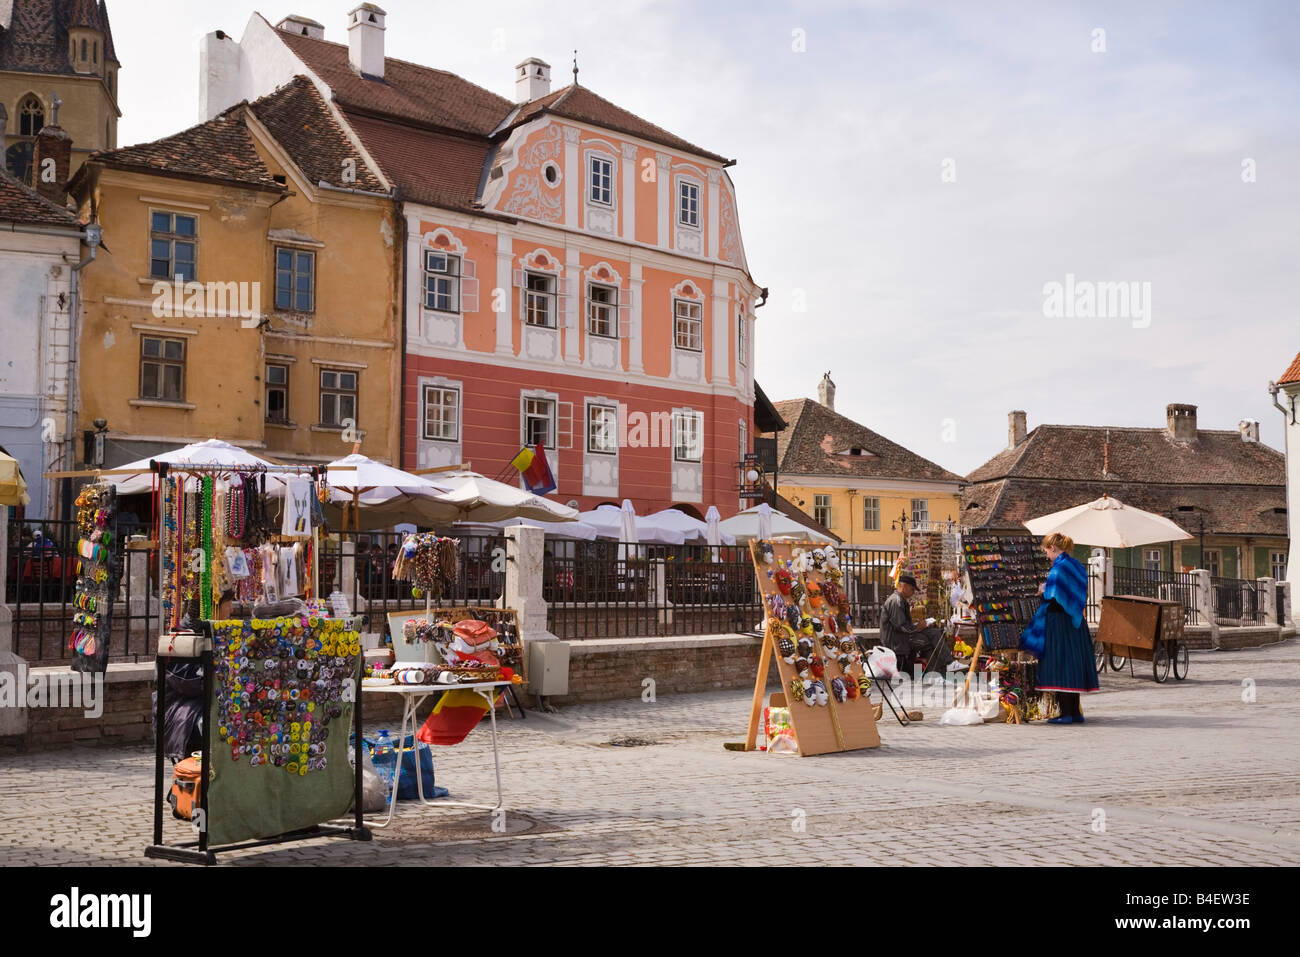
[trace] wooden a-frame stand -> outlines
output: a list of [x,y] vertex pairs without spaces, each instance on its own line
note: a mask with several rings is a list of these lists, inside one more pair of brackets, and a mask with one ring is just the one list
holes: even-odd
[[[799,753],[806,756],[879,747],[881,742],[876,726],[873,706],[866,694],[839,703],[831,693],[827,705],[815,705],[789,700],[791,683],[797,676],[793,666],[777,655],[771,628],[765,628],[745,746],[746,751],[755,751],[771,662],[775,658],[782,685],[781,696],[787,700]],[[776,562],[770,565],[755,558],[757,580],[764,599],[765,617],[770,621],[772,617],[766,602],[767,596],[779,591],[772,574],[791,558],[794,547],[810,551],[824,545],[805,543],[771,542]],[[835,661],[826,661],[823,681],[829,693],[835,677],[856,682],[862,671],[862,664],[853,664],[846,676]],[[811,583],[822,584],[826,579],[821,569],[797,576],[805,586]],[[806,597],[803,601],[804,612],[820,617],[834,613],[834,609],[812,610]],[[818,642],[817,654],[825,656]]]

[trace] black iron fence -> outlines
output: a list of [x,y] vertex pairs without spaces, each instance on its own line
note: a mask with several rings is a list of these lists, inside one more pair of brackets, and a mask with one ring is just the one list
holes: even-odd
[[[1195,576],[1191,573],[1175,572],[1138,568],[1126,568],[1118,567],[1114,569],[1113,595],[1127,595],[1179,602],[1183,605],[1186,624],[1201,624],[1196,597]],[[1092,598],[1091,592],[1092,581],[1090,577],[1090,609]]]
[[[549,539],[545,547],[543,596],[548,603],[548,629],[559,637],[572,640],[621,637],[677,636],[747,632],[758,629],[764,614],[748,546],[667,546]],[[860,627],[878,627],[880,605],[890,592],[889,574],[895,554],[881,550],[843,549],[839,551],[845,589],[855,623]]]
[[1258,583],[1251,580],[1211,577],[1212,605],[1216,622],[1223,624],[1247,624],[1264,622],[1264,603],[1260,596]]

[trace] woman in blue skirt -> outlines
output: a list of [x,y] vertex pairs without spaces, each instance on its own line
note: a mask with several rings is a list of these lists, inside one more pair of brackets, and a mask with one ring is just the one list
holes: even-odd
[[1097,691],[1099,686],[1091,634],[1084,618],[1087,600],[1087,573],[1085,568],[1069,554],[1075,544],[1068,535],[1053,533],[1044,538],[1042,546],[1052,564],[1045,583],[1038,588],[1043,599],[1032,621],[1021,637],[1021,646],[1038,657],[1037,690],[1055,692],[1060,706],[1060,717],[1048,720],[1054,724],[1083,724],[1084,719],[1079,706],[1079,693]]

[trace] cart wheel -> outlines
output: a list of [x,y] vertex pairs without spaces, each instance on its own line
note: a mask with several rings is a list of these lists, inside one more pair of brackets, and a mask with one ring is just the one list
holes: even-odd
[[1107,654],[1108,665],[1110,670],[1116,673],[1122,673],[1123,670],[1128,660],[1126,656],[1118,655],[1112,653]]
[[1180,641],[1176,643],[1173,659],[1173,669],[1174,675],[1177,680],[1185,680],[1188,674],[1190,657],[1188,645],[1185,641]]
[[1104,643],[1095,639],[1093,644],[1096,670],[1100,673],[1104,671],[1107,656]]
[[1153,672],[1154,680],[1158,683],[1164,683],[1167,679],[1169,674],[1171,661],[1169,652],[1168,643],[1162,641],[1157,643],[1153,651]]

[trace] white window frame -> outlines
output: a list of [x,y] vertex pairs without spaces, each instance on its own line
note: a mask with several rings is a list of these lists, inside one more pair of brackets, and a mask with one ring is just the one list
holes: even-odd
[[552,396],[524,395],[521,399],[521,444],[528,448],[534,448],[538,443],[530,439],[528,424],[530,419],[541,418],[535,410],[530,412],[530,403],[545,403],[549,405],[548,428],[548,441],[541,443],[548,450],[555,451],[558,447],[558,420],[559,404],[558,399]]
[[814,503],[813,514],[814,520],[828,529],[832,527],[833,513],[832,496],[828,494],[814,494]]
[[674,462],[702,463],[704,455],[704,432],[703,411],[674,411],[672,420],[673,434],[673,458]]
[[928,508],[928,499],[914,499],[911,499],[911,523],[913,527],[927,526],[930,520]]
[[[587,436],[586,449],[587,454],[609,455],[613,456],[619,453],[618,414],[617,407],[598,402],[589,402],[587,406],[586,423]],[[607,423],[602,429],[597,429],[595,421],[595,413],[600,413]],[[595,443],[597,436],[604,438],[603,442]]]
[[[693,178],[685,177],[679,177],[677,181],[677,225],[693,229],[701,229],[701,217],[703,190],[701,183]],[[689,207],[687,203],[687,189],[693,190],[693,211]],[[693,218],[687,217],[693,212]]]
[[749,347],[748,324],[746,311],[742,308],[738,314],[737,321],[737,359],[739,365],[748,366],[749,362]]
[[[264,363],[264,418],[267,423],[286,425],[291,423],[289,403],[291,370],[288,362],[271,360]],[[270,407],[270,394],[273,390],[282,391],[284,395],[284,414],[282,419],[272,417]],[[284,370],[284,381],[280,383],[272,383],[269,372],[270,368],[279,368]]]
[[[460,442],[462,415],[462,392],[461,387],[437,383],[423,383],[421,391],[421,435],[424,440],[430,441],[456,443]],[[451,427],[453,432],[452,436],[438,435],[430,435],[429,397],[431,392],[437,392],[443,395],[438,406],[443,412],[439,417],[439,425],[446,426],[445,403],[445,395],[455,395],[455,409]]]
[[[702,318],[703,308],[702,302],[678,297],[673,298],[673,342],[674,348],[682,351],[703,353],[703,322]],[[693,327],[696,346],[682,345],[679,340],[679,324],[683,322],[689,323],[688,328]],[[694,315],[681,316],[680,307],[686,307],[688,313],[693,311]]]
[[[611,209],[615,207],[616,188],[614,175],[617,164],[613,158],[601,152],[589,151],[586,156],[587,180],[587,203]],[[597,174],[597,163],[607,168],[607,172]],[[602,186],[597,179],[598,175],[606,181]],[[604,193],[604,199],[597,195],[598,192]]]
[[[1208,571],[1212,577],[1221,577],[1222,565],[1222,550],[1219,548],[1206,548],[1202,550],[1201,559],[1201,567]],[[1213,555],[1213,561],[1210,560]]]
[[[174,281],[177,261],[176,246],[178,242],[192,246],[193,254],[193,275],[184,277],[184,281],[198,281],[198,275],[200,228],[200,218],[197,212],[183,212],[170,209],[149,207],[149,275],[151,279],[170,282]],[[163,277],[154,274],[153,265],[155,258],[153,254],[153,245],[155,241],[167,242],[169,246],[168,259],[170,275]],[[190,236],[176,231],[176,220],[178,216],[193,220],[194,231]],[[154,215],[165,215],[169,217],[169,231],[154,230]]]
[[[316,308],[316,269],[317,257],[314,251],[298,249],[287,246],[275,246],[274,250],[275,264],[275,282],[273,292],[276,312],[314,313]],[[307,274],[309,281],[307,293],[310,302],[305,308],[299,308],[297,304],[298,295],[297,282],[301,272],[299,266],[304,259],[308,265]],[[287,274],[289,281],[288,291],[289,301],[286,306],[280,307],[280,277]],[[289,255],[290,265],[287,270],[280,266],[281,253]]]
[[[524,324],[534,328],[558,329],[558,305],[559,295],[558,291],[559,279],[554,273],[525,269],[524,276],[522,311]],[[536,323],[532,319],[534,301],[545,304],[548,319],[547,323]],[[529,281],[535,278],[547,282],[547,290],[537,290],[530,288]]]
[[881,531],[881,498],[877,496],[863,496],[863,531]]
[[[353,368],[333,368],[323,365],[318,371],[319,401],[318,400],[319,426],[325,428],[344,428],[344,422],[350,418],[355,426],[359,421],[359,397],[360,375],[358,370]],[[335,397],[335,414],[332,421],[327,420],[325,414],[326,396]],[[340,398],[349,396],[352,400],[352,412],[351,416],[342,414]],[[351,376],[354,386],[351,390],[342,386],[343,376]],[[336,378],[334,386],[327,386],[325,379],[326,375],[334,375]]]
[[1270,577],[1279,580],[1286,580],[1287,552],[1283,551],[1270,551]]
[[[455,315],[462,315],[463,300],[464,261],[461,255],[447,252],[437,249],[424,249],[422,266],[424,279],[422,301],[424,308],[433,312]],[[430,265],[432,257],[440,257],[446,260],[446,269],[433,269]],[[430,304],[431,295],[436,299],[441,298],[446,299],[453,308],[444,308]],[[437,287],[431,292],[430,283],[446,283],[446,292],[438,291]]]
[[[142,335],[140,341],[139,398],[146,401],[183,403],[186,402],[188,345],[185,339],[162,335]],[[180,377],[178,388],[178,396],[172,398],[164,396],[163,379],[163,370],[170,367],[179,367]],[[144,385],[144,370],[147,363],[159,367],[156,377],[157,395],[146,395]],[[179,359],[165,356],[167,343],[176,343],[180,345],[181,354]],[[145,343],[150,340],[159,342],[159,352],[157,356],[146,355]]]
[[[587,282],[587,331],[589,335],[613,339],[619,338],[620,290],[614,284],[598,282]],[[607,302],[596,302],[592,295],[592,291],[597,288],[609,291],[612,298]],[[603,320],[609,331],[601,332],[597,330],[596,313],[602,310],[607,318]]]
[[1162,566],[1162,549],[1144,549],[1143,556],[1143,569],[1150,571],[1159,571]]

